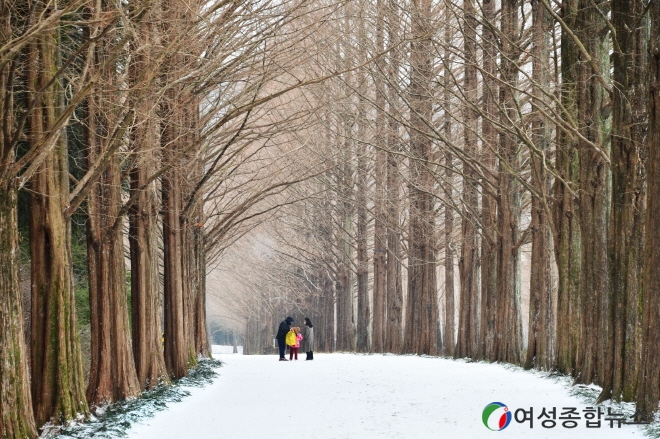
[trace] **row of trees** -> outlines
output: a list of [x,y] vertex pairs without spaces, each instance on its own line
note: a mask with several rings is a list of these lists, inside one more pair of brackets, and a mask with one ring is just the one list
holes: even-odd
[[[325,156],[335,166],[291,191],[304,201],[281,211],[275,226],[256,229],[251,238],[269,243],[261,258],[273,264],[242,290],[261,308],[241,307],[228,292],[220,299],[248,319],[260,314],[277,323],[285,309],[317,319],[317,327],[336,342],[322,344],[321,349],[442,355],[506,362],[573,375],[576,383],[597,383],[603,389],[599,399],[635,401],[642,416],[657,410],[660,393],[658,239],[659,88],[660,6],[657,1],[615,0],[611,2],[584,0],[559,2],[506,0],[449,2],[381,0],[351,2],[335,12],[317,40],[327,68],[338,70],[359,60],[375,58],[373,62],[307,90],[308,100],[318,104],[315,155]],[[268,343],[273,327],[255,331],[248,320],[245,343]],[[522,267],[522,248],[530,249],[530,265]],[[529,285],[522,285],[522,268],[529,273]],[[522,290],[528,291],[529,303],[522,304]]]
[[[295,71],[313,58],[300,45],[318,22],[309,22],[310,13],[322,18],[325,10],[303,2],[157,1],[61,0],[7,0],[0,3],[0,279],[0,438],[37,438],[37,430],[47,423],[58,425],[87,416],[91,410],[186,375],[200,357],[210,356],[206,324],[206,267],[258,219],[288,200],[278,196],[283,189],[313,172],[292,160],[281,146],[278,132],[302,116],[289,114],[286,122],[269,116],[292,90],[324,78],[297,76]],[[74,295],[84,291],[91,335],[88,369],[83,363]],[[86,238],[86,286],[73,276],[72,236],[79,236],[82,221]],[[30,299],[24,304],[19,279],[22,242],[29,246]]]

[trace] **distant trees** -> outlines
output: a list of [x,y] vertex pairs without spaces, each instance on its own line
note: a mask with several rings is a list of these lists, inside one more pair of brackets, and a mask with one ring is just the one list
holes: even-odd
[[[604,387],[599,399],[637,401],[646,414],[657,409],[658,368],[653,359],[653,293],[658,287],[647,267],[652,257],[651,241],[653,161],[654,63],[653,4],[628,1],[600,2],[495,1],[469,2],[358,2],[337,11],[319,39],[319,57],[336,66],[357,65],[356,73],[342,74],[308,90],[307,98],[324,109],[317,134],[298,141],[333,159],[330,170],[302,184],[309,194],[280,212],[275,224],[288,224],[292,215],[300,218],[287,235],[261,229],[258,236],[272,236],[270,247],[285,257],[293,270],[320,274],[336,287],[325,289],[318,283],[308,291],[311,303],[335,303],[337,313],[329,306],[330,334],[338,337],[337,350],[351,350],[355,339],[364,352],[364,326],[353,336],[353,318],[371,305],[370,352],[432,353],[509,362],[543,370],[557,370],[574,376],[577,383],[595,383]],[[365,208],[370,214],[366,228],[370,294],[364,295]],[[360,26],[345,27],[346,17],[359,16]],[[359,65],[366,53],[379,54],[371,64]],[[279,275],[267,287],[279,289]],[[373,35],[372,42],[361,38],[363,31]]]

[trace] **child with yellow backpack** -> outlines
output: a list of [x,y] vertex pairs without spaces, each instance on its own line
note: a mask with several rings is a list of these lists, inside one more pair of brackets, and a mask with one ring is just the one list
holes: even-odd
[[298,350],[300,346],[300,342],[303,338],[302,334],[300,334],[300,327],[293,327],[287,334],[285,338],[285,342],[289,347],[290,356],[289,360],[293,360],[295,354],[295,360],[298,360]]

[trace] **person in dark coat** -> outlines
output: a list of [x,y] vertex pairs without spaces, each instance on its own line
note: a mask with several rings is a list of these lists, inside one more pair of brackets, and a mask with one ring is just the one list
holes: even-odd
[[314,340],[314,335],[312,322],[309,318],[305,318],[304,323],[305,325],[303,329],[303,349],[307,354],[306,360],[313,360]]
[[286,334],[289,332],[291,324],[295,321],[292,317],[288,317],[280,323],[276,337],[279,349],[279,353],[280,357],[279,361],[287,361],[284,355],[286,346],[285,341]]

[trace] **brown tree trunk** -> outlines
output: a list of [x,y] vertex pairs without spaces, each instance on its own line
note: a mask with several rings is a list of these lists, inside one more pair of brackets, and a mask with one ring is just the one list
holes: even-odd
[[520,184],[512,173],[519,169],[519,146],[514,133],[517,113],[514,91],[518,81],[518,72],[516,62],[518,58],[519,49],[516,44],[519,33],[518,9],[519,5],[518,0],[505,0],[502,4],[502,14],[501,25],[504,43],[502,45],[501,79],[504,84],[500,88],[500,103],[503,108],[500,123],[509,130],[500,134],[499,192],[498,215],[498,256],[496,336],[495,347],[497,360],[517,364],[522,363],[522,335],[520,273],[519,229],[521,196]]
[[[447,356],[453,356],[455,345],[455,294],[454,257],[455,253],[454,246],[454,178],[453,156],[449,148],[445,153],[445,196],[447,200],[444,206],[445,252],[444,270],[445,276],[445,318],[443,354]],[[444,70],[443,85],[443,109],[444,113],[443,128],[443,134],[448,142],[452,142],[451,92],[451,82],[450,47],[452,34],[449,26],[446,26],[444,34],[445,54],[443,65]],[[445,19],[449,18],[449,8],[445,9]]]
[[[66,137],[62,131],[55,146],[39,167],[30,181],[30,218],[29,225],[31,268],[31,371],[32,399],[36,424],[40,426],[50,421],[57,424],[88,414],[85,393],[80,344],[76,319],[71,267],[70,240],[70,225],[62,210],[68,205],[69,186]],[[37,144],[55,124],[62,102],[62,91],[58,85],[53,85],[38,99],[36,93],[46,87],[58,65],[57,29],[38,37],[28,48],[28,66],[27,81],[30,98],[39,100],[29,115],[28,141],[31,146]],[[45,4],[38,2],[37,13],[47,13]]]
[[[399,74],[401,51],[395,48],[390,53],[387,74],[387,95],[389,112],[392,116],[388,118],[387,141],[388,152],[386,160],[386,194],[387,206],[386,213],[387,217],[386,224],[387,235],[386,244],[386,299],[387,317],[385,331],[385,340],[384,351],[394,353],[401,353],[403,345],[403,294],[401,241],[400,222],[400,207],[401,199],[400,192],[399,157],[396,152],[400,151],[399,134],[400,125],[396,118],[399,110],[399,98],[397,86]],[[392,43],[400,40],[400,19],[396,0],[390,0],[387,7],[387,24],[388,40]]]
[[[140,77],[147,71],[154,68],[151,57],[155,54],[140,52],[132,56],[129,68],[129,75],[134,92],[135,126],[130,136],[130,148],[134,156],[135,167],[130,172],[130,197],[137,197],[129,212],[129,237],[131,272],[132,343],[137,376],[142,390],[152,388],[161,382],[169,380],[165,366],[162,342],[162,309],[159,294],[160,289],[158,255],[158,220],[159,200],[156,182],[149,182],[150,177],[159,169],[160,162],[156,152],[160,146],[160,124],[158,118],[159,104],[148,98],[156,91],[154,86],[144,90],[145,84],[140,84]],[[160,37],[158,29],[153,20],[160,15],[159,2],[155,2],[148,14],[149,18],[141,22],[136,37],[139,46],[151,46],[158,42]]]
[[343,162],[342,171],[338,176],[340,194],[339,207],[339,223],[341,227],[338,231],[337,243],[339,256],[337,262],[336,296],[337,302],[337,350],[351,352],[355,350],[356,336],[354,314],[353,283],[351,266],[353,251],[351,243],[353,232],[353,208],[352,204],[353,186],[353,170],[351,164],[352,155],[351,134],[352,127],[347,118],[342,118],[342,126],[345,132],[342,148],[343,152]]
[[484,18],[489,24],[482,26],[483,54],[483,106],[485,115],[482,119],[482,164],[485,168],[485,176],[482,180],[483,191],[482,200],[482,211],[481,263],[481,297],[478,358],[487,359],[491,361],[495,361],[495,326],[497,306],[497,251],[495,238],[497,231],[497,200],[489,191],[495,191],[498,183],[491,175],[496,173],[495,151],[497,151],[497,134],[494,124],[496,117],[496,100],[498,96],[497,69],[497,41],[494,31],[496,24],[495,2],[491,0],[483,0],[482,7]]
[[[374,135],[374,141],[377,145],[375,162],[374,221],[374,253],[373,296],[373,319],[371,351],[377,353],[384,352],[385,338],[386,298],[386,248],[387,244],[386,227],[386,167],[387,153],[385,149],[385,94],[384,87],[385,79],[381,76],[385,69],[384,57],[380,57],[376,62],[377,68],[377,73],[375,77],[376,97],[376,131]],[[384,0],[377,0],[376,43],[377,51],[382,51],[384,47]]]
[[[0,437],[11,439],[38,438],[34,420],[30,390],[30,380],[27,364],[27,351],[22,320],[23,313],[19,280],[19,251],[17,205],[17,191],[8,181],[7,175],[2,175],[0,181]],[[0,77],[1,93],[5,93],[8,84],[6,70],[1,70]],[[0,151],[9,158],[13,157],[13,153],[7,152],[8,144],[0,139]],[[4,19],[10,14],[2,15],[3,26],[8,26]],[[4,8],[0,5],[0,11],[5,12]]]
[[431,27],[431,2],[427,0],[414,0],[412,4],[411,18],[412,22],[411,64],[410,101],[410,173],[409,194],[410,200],[408,254],[408,295],[406,305],[405,333],[403,351],[409,353],[437,355],[438,312],[435,249],[435,228],[433,186],[433,181],[429,167],[432,143],[429,137],[427,124],[431,120],[432,110],[431,81],[432,76]]
[[649,19],[651,24],[649,45],[648,112],[647,163],[648,201],[646,213],[645,256],[645,287],[643,291],[643,309],[641,349],[642,353],[636,399],[638,409],[642,415],[649,416],[648,420],[653,419],[649,415],[657,411],[660,398],[660,351],[658,345],[660,338],[660,269],[660,198],[660,3],[651,1],[649,9]]
[[[476,357],[477,353],[479,305],[478,285],[479,265],[479,248],[476,222],[478,207],[477,175],[472,164],[464,162],[463,167],[463,199],[461,256],[459,262],[459,272],[461,289],[459,303],[459,318],[456,348],[454,354],[455,358]],[[464,131],[464,146],[466,157],[477,157],[477,141],[478,119],[477,112],[470,107],[477,101],[476,34],[477,21],[475,16],[476,12],[474,0],[467,0],[464,4],[464,55],[465,61],[464,92],[468,101],[467,106],[463,109]]]
[[[356,348],[357,352],[369,352],[369,343],[370,309],[368,289],[368,266],[369,260],[367,251],[368,229],[367,193],[368,189],[367,173],[368,173],[366,138],[367,127],[366,104],[364,96],[360,95],[358,99],[357,118],[357,143],[356,147],[357,159],[356,206],[357,222],[356,226],[357,266],[357,323],[356,327],[357,333]],[[358,20],[358,39],[361,47],[366,47],[366,35],[364,11],[361,5]],[[366,87],[366,77],[364,69],[359,69],[357,75],[358,88]]]
[[[121,156],[114,154],[108,159],[106,168],[92,188],[87,200],[88,208],[87,238],[91,333],[91,358],[90,375],[86,394],[88,403],[92,407],[135,396],[140,392],[133,356],[128,312],[122,222],[120,215],[122,204],[122,181]],[[117,95],[104,91],[116,87],[114,65],[108,62],[108,72],[102,76],[109,82],[94,87],[90,93],[87,104],[86,130],[87,152],[86,163],[89,170],[118,139],[113,139],[112,127],[117,124],[112,112],[107,111],[106,104],[117,101]],[[105,40],[95,48],[94,66],[104,65],[106,61]],[[102,14],[102,10],[96,10],[94,14]]]
[[[186,376],[188,368],[194,363],[194,348],[190,343],[187,313],[189,308],[187,293],[184,283],[184,231],[181,224],[182,194],[181,169],[175,165],[162,178],[163,228],[164,292],[164,317],[165,329],[164,333],[165,341],[164,352],[166,368],[171,377],[176,378]],[[179,138],[174,121],[175,116],[171,114],[170,121],[164,131],[163,139],[166,152],[166,160],[178,163],[181,159],[174,139]]]
[[206,297],[206,251],[204,235],[204,215],[202,202],[199,202],[195,209],[196,214],[193,219],[193,250],[194,260],[195,288],[196,292],[194,306],[194,334],[195,352],[197,356],[210,357],[211,352],[207,330]]
[[610,346],[604,335],[609,333],[610,323],[606,317],[609,307],[609,287],[608,232],[610,197],[610,170],[608,165],[609,149],[607,134],[608,111],[605,91],[599,82],[597,75],[605,75],[609,68],[608,44],[604,35],[594,30],[606,26],[600,14],[607,13],[605,1],[579,0],[576,24],[576,33],[584,45],[586,50],[601,70],[595,73],[590,63],[584,61],[584,55],[580,55],[581,62],[578,68],[578,115],[583,137],[593,143],[595,147],[582,140],[578,144],[580,183],[579,217],[581,240],[581,261],[580,284],[581,314],[580,341],[576,379],[578,383],[603,383],[603,359],[610,356]]
[[644,219],[646,204],[646,190],[643,161],[643,150],[647,127],[647,63],[647,42],[648,22],[645,17],[645,2],[637,0],[614,0],[612,4],[612,18],[616,33],[616,43],[613,55],[614,85],[613,89],[612,154],[612,200],[610,226],[611,309],[607,318],[611,320],[608,337],[612,358],[605,358],[603,391],[599,400],[610,398],[631,401],[635,398],[641,353],[641,315],[643,267]]
[[[528,342],[525,368],[535,367],[542,370],[551,370],[554,366],[554,340],[555,330],[554,299],[551,275],[551,233],[545,205],[550,187],[550,182],[544,161],[536,154],[549,155],[552,129],[548,120],[540,111],[540,103],[535,103],[532,125],[532,136],[536,151],[531,153],[532,183],[540,195],[532,195],[532,204],[531,208],[532,222],[531,226],[532,242]],[[547,63],[550,58],[549,43],[550,22],[548,13],[540,1],[533,1],[532,8],[534,34],[533,39],[533,62],[534,94],[540,97],[544,86],[548,83]]]
[[131,267],[132,335],[133,351],[138,379],[142,389],[148,389],[158,385],[161,380],[168,380],[163,354],[162,339],[161,308],[159,295],[158,250],[158,196],[155,182],[148,183],[148,179],[157,169],[157,159],[155,153],[159,140],[159,127],[155,112],[150,110],[153,104],[148,101],[141,108],[145,113],[138,111],[138,118],[135,132],[131,135],[132,148],[136,156],[137,165],[130,174],[131,197],[137,193],[137,198],[129,213],[129,236]]
[[[553,190],[554,198],[553,215],[554,247],[558,273],[557,310],[556,367],[561,373],[570,374],[575,372],[580,333],[580,298],[579,294],[581,263],[580,254],[581,242],[579,224],[579,208],[577,197],[579,182],[579,160],[576,140],[561,130],[558,134],[559,139],[556,154],[556,169],[560,178],[556,178]],[[561,94],[562,116],[568,125],[577,125],[577,89],[576,85],[578,60],[578,50],[570,35],[562,28],[561,45],[561,73],[562,81]],[[577,15],[577,0],[565,0],[562,4],[562,19],[568,27],[574,28]]]

